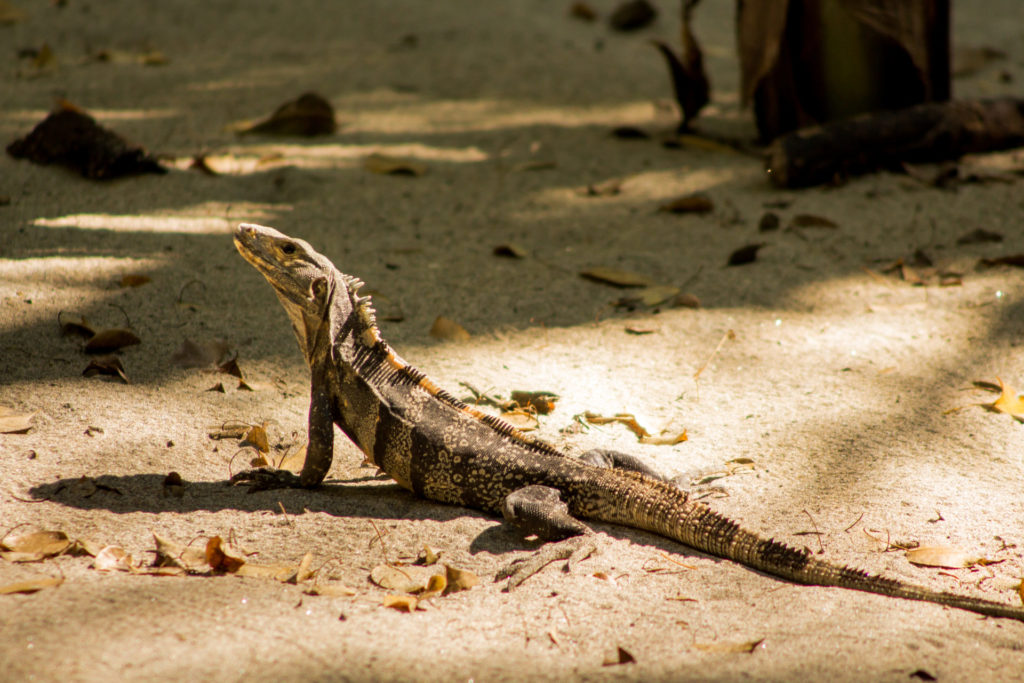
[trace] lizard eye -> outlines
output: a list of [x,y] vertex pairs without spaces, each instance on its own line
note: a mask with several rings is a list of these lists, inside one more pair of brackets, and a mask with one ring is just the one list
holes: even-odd
[[292,243],[286,243],[281,248],[282,252],[287,255],[293,255],[296,251],[296,246]]

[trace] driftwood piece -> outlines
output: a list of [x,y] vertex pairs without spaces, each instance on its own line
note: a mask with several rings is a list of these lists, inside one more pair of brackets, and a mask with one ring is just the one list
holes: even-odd
[[1016,98],[926,103],[899,110],[862,115],[820,126],[798,130],[777,139],[769,148],[765,168],[775,185],[791,188],[811,186],[850,176],[898,166],[902,162],[926,163],[954,159],[966,154],[1006,149],[1024,145],[1024,99]]

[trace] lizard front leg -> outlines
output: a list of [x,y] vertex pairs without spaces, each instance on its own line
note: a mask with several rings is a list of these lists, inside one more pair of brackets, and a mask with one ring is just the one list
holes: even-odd
[[246,483],[250,485],[249,492],[280,488],[313,488],[321,483],[329,470],[333,457],[334,420],[329,388],[314,380],[311,390],[311,397],[308,418],[308,441],[305,461],[300,476],[284,469],[261,468],[244,471],[231,477],[231,484]]

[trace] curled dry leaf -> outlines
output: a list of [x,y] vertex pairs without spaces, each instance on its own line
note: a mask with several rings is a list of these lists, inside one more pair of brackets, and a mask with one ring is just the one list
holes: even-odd
[[33,593],[47,588],[59,586],[65,580],[61,577],[40,577],[38,578],[13,583],[0,586],[0,594]]
[[357,594],[356,590],[340,582],[334,582],[323,584],[313,584],[303,591],[305,594],[313,596],[322,596],[335,598],[340,597],[351,597]]
[[238,129],[238,134],[257,134],[307,137],[333,134],[337,128],[333,108],[323,96],[309,91],[296,99],[282,104],[266,119],[252,125],[242,124]]
[[736,266],[748,264],[754,262],[760,249],[765,246],[765,243],[757,243],[744,246],[732,252],[727,261],[727,266]]
[[683,307],[695,309],[699,309],[701,306],[699,298],[691,293],[681,293],[672,299],[671,306],[676,307]]
[[372,582],[382,588],[408,593],[416,593],[427,589],[432,576],[439,574],[437,567],[429,567],[413,565],[397,566],[386,564],[381,564],[374,567],[371,571],[370,578]]
[[153,535],[156,546],[155,553],[154,566],[161,567],[175,567],[190,572],[204,572],[209,570],[209,565],[207,561],[205,551],[201,548],[181,545],[154,533]]
[[526,410],[532,410],[538,414],[545,415],[550,413],[555,409],[555,404],[560,398],[557,394],[547,391],[540,391],[512,390],[510,396],[510,401],[520,408]]
[[442,574],[434,574],[429,577],[427,584],[423,591],[419,593],[419,599],[424,600],[439,596],[446,591],[447,583],[446,576]]
[[84,316],[72,314],[65,314],[61,311],[58,315],[58,322],[61,328],[62,334],[67,335],[75,334],[83,337],[87,339],[95,335],[96,333]]
[[24,433],[30,430],[32,426],[31,421],[36,412],[22,413],[9,407],[0,405],[0,433],[10,434],[19,433]]
[[84,349],[85,353],[96,354],[109,353],[128,346],[141,344],[141,340],[134,332],[125,328],[112,328],[99,331],[86,342]]
[[648,445],[675,445],[687,441],[688,439],[687,431],[685,430],[674,435],[662,436],[654,436],[640,437],[640,443]]
[[468,590],[479,584],[480,580],[477,574],[468,570],[459,569],[445,564],[445,572],[446,586],[444,590],[445,595],[464,590]]
[[703,193],[696,193],[677,198],[659,206],[659,211],[674,213],[694,213],[701,214],[708,213],[714,210],[714,204],[711,198],[707,195]]
[[242,439],[239,444],[239,448],[252,447],[261,453],[269,453],[270,446],[266,428],[266,423],[262,423],[264,424],[251,426]]
[[993,410],[1008,414],[1020,421],[1024,422],[1024,401],[1014,388],[1007,384],[997,377],[997,379],[1001,392],[1000,397],[989,407]]
[[595,267],[584,270],[579,273],[583,278],[604,284],[607,284],[619,287],[649,287],[654,285],[653,281],[645,276],[629,271],[614,268],[600,267]]
[[376,153],[368,156],[363,165],[369,171],[378,174],[390,175],[421,176],[427,172],[428,168],[425,164],[412,160]]
[[967,568],[983,562],[984,558],[967,552],[955,547],[945,546],[921,546],[907,551],[905,555],[910,563],[921,566],[949,568]]
[[241,553],[230,545],[224,542],[220,536],[214,536],[209,539],[205,548],[205,558],[207,563],[213,571],[232,573],[236,572],[247,562]]
[[793,217],[790,223],[790,227],[805,228],[821,228],[834,229],[839,227],[837,223],[825,217],[817,215],[804,213],[806,214],[798,214]]
[[120,284],[121,287],[131,287],[133,288],[141,286],[151,282],[152,278],[146,275],[140,274],[126,274],[121,277]]
[[8,561],[17,562],[33,562],[56,556],[66,551],[71,546],[71,541],[63,531],[38,531],[4,538],[0,543],[0,557]]
[[628,650],[618,645],[614,650],[606,654],[602,663],[603,666],[612,666],[633,663],[637,662],[635,658]]
[[410,613],[414,612],[418,607],[418,602],[417,598],[409,595],[390,595],[383,596],[381,604],[386,607]]
[[121,546],[108,545],[101,549],[94,559],[91,565],[94,569],[101,571],[132,571],[131,556]]
[[615,306],[626,307],[640,306],[653,307],[663,304],[681,294],[680,288],[668,285],[652,285],[654,286],[645,287],[619,299],[615,302]]
[[524,248],[514,243],[504,243],[494,247],[493,254],[496,256],[519,259],[525,258],[528,254],[528,251]]
[[626,413],[619,413],[612,416],[604,416],[588,411],[583,414],[588,423],[595,425],[602,425],[612,423],[621,423],[631,430],[640,439],[651,436],[649,432],[638,423],[634,415]]
[[444,316],[438,316],[432,324],[429,334],[433,338],[451,341],[467,341],[471,338],[469,333],[458,323]]
[[92,377],[97,375],[112,376],[120,378],[125,384],[129,383],[125,370],[119,359],[113,356],[106,356],[93,359],[82,372],[83,376],[88,377]]

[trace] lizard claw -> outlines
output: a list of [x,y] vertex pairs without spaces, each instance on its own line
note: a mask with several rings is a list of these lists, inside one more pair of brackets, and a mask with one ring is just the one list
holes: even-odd
[[587,533],[580,536],[573,537],[559,542],[547,544],[539,550],[526,557],[515,560],[504,567],[495,575],[495,582],[508,578],[508,582],[503,591],[508,592],[522,584],[525,580],[538,573],[550,563],[560,560],[567,560],[563,571],[570,572],[577,563],[588,558],[597,551],[597,545],[594,534]]
[[265,490],[285,488],[303,488],[299,476],[287,470],[264,468],[256,468],[237,473],[230,478],[229,483],[233,485],[244,483],[249,483],[249,493]]

